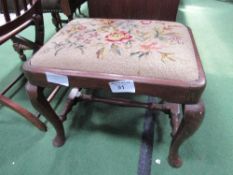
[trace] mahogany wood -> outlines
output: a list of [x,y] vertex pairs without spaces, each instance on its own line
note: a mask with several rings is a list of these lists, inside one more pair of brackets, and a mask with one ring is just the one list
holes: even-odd
[[90,17],[113,18],[122,18],[149,19],[153,19],[166,20],[175,21],[178,7],[179,3],[179,0],[88,0],[88,4]]
[[[51,13],[52,17],[52,21],[55,26],[57,31],[62,27],[62,23],[65,22],[69,21],[73,19],[73,15],[78,7],[79,13],[81,5],[87,0],[49,0],[51,1],[45,0],[41,0],[43,13]],[[10,12],[16,13],[17,16],[20,16],[20,12],[23,8],[23,10],[27,10],[27,5],[28,3],[32,4],[32,0],[17,0],[11,1],[13,0],[4,0],[4,4],[2,3],[0,3],[0,9],[1,13],[5,13],[7,21],[10,21],[9,11]],[[59,13],[63,13],[66,17],[67,15],[68,20],[61,20]]]
[[[203,118],[204,112],[204,104],[200,101],[201,95],[204,90],[206,83],[205,75],[203,69],[192,34],[191,30],[189,30],[191,37],[196,58],[199,74],[198,80],[190,82],[185,82],[181,81],[156,79],[132,76],[125,76],[117,74],[108,74],[93,72],[76,71],[67,69],[52,69],[44,67],[40,67],[32,66],[29,61],[25,63],[23,67],[25,75],[29,81],[27,87],[27,91],[34,106],[40,112],[52,123],[56,131],[56,136],[53,142],[53,146],[61,146],[65,143],[64,129],[62,123],[66,118],[67,113],[72,110],[72,106],[81,101],[90,101],[99,102],[123,106],[138,107],[146,108],[152,110],[159,110],[169,115],[171,122],[172,130],[171,134],[172,138],[169,155],[169,162],[172,166],[177,167],[181,166],[181,160],[179,156],[178,151],[182,143],[197,130]],[[130,18],[148,18],[168,20],[175,20],[178,5],[178,1],[167,0],[163,1],[154,0],[156,1],[124,0],[88,0],[91,17]],[[135,81],[136,94],[141,94],[155,96],[160,98],[164,101],[158,104],[145,103],[134,101],[130,101],[126,99],[118,99],[114,98],[108,99],[85,94],[79,94],[79,90],[83,88],[110,90],[109,85],[109,81],[119,80],[123,80],[128,79]],[[48,82],[45,75],[45,72],[52,72],[56,74],[64,75],[68,77],[70,87],[76,88],[77,95],[73,91],[70,95],[63,111],[60,117],[56,114],[49,104],[45,99],[43,92],[44,88],[49,87],[53,87],[56,85]],[[144,1],[145,11],[140,11]],[[182,105],[184,107],[182,112],[181,107]]]
[[14,6],[15,12],[17,16],[20,16],[20,10],[19,5],[19,1],[16,0],[13,4]]
[[[52,17],[52,21],[55,26],[57,31],[62,28],[64,22],[65,24],[73,19],[74,12],[75,14],[77,7],[78,9],[80,14],[82,14],[80,9],[82,4],[88,0],[63,0],[57,1],[58,4],[54,7],[45,4],[49,3],[47,4],[51,3],[46,1],[47,0],[42,0],[42,6],[45,6],[49,8],[44,9],[43,12],[51,12]],[[68,20],[62,20],[59,14],[61,12],[67,16]]]
[[35,126],[42,131],[47,131],[47,128],[45,124],[40,121],[37,117],[26,109],[21,106],[13,101],[6,97],[1,94],[0,95],[0,103],[8,107],[19,114],[30,122]]
[[182,161],[180,157],[178,152],[179,152],[180,145],[198,129],[204,117],[205,110],[203,102],[199,102],[199,103],[191,105],[185,105],[184,108],[184,116],[177,132],[174,136],[171,143],[169,155],[168,159],[170,164],[171,165],[175,167],[179,167],[182,165]]
[[168,104],[170,110],[169,113],[170,122],[172,129],[171,135],[172,137],[177,133],[180,123],[181,116],[182,114],[181,109],[181,105],[176,103],[167,103],[167,106]]
[[29,83],[27,83],[26,88],[28,94],[33,106],[43,115],[48,119],[54,127],[57,133],[57,134],[53,141],[53,145],[57,147],[62,146],[65,142],[64,127],[63,129],[62,123],[57,116],[55,112],[52,108],[48,101],[43,93],[44,88],[32,85]]
[[[86,16],[81,12],[81,5],[88,0],[60,0],[60,8],[61,8],[63,13],[68,17],[68,20],[61,20],[61,19],[58,12],[54,12],[56,13],[55,19],[54,17],[53,21],[57,21],[55,23],[57,22],[61,27],[62,25],[62,23],[66,23],[72,20],[73,18],[74,12],[75,14],[77,7],[79,11],[79,14],[84,15],[82,16]],[[58,28],[56,29],[58,30],[62,27]]]
[[[52,91],[47,98],[47,101],[50,103],[55,97],[61,88],[60,86],[56,86]],[[39,113],[37,113],[36,116],[38,118],[42,115]]]
[[[8,5],[6,0],[1,0],[0,3],[2,4],[5,20],[8,22],[0,27],[0,44],[3,44],[6,40],[12,39],[15,44],[21,45],[25,45],[29,47],[35,51],[39,49],[43,44],[44,35],[43,20],[41,10],[41,6],[40,1],[36,0],[28,2],[24,1],[23,4],[23,8],[27,10],[22,14],[19,13],[20,9],[18,4],[23,1],[18,0],[12,1],[17,12],[17,17],[14,19],[10,19],[9,14],[9,10],[7,9]],[[10,108],[32,123],[35,126],[42,131],[46,131],[47,129],[44,123],[43,123],[34,115],[26,109],[10,99],[4,96],[22,77],[22,73],[0,93],[0,103]],[[35,27],[35,41],[33,42],[28,40],[21,37],[16,37],[16,35],[23,30],[32,25]],[[21,49],[16,47],[21,54],[21,59],[25,61],[25,57]],[[29,2],[32,6],[29,8],[26,7]]]

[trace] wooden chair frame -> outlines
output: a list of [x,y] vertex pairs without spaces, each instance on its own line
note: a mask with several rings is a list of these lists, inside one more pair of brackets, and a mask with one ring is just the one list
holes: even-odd
[[[84,16],[84,14],[82,14],[80,9],[81,5],[87,0],[60,0],[60,4],[59,5],[61,9],[55,9],[51,11],[52,19],[52,21],[55,26],[57,31],[62,28],[63,25],[61,24],[71,21],[73,18],[74,12],[75,14],[77,7],[78,9],[80,14]],[[67,16],[68,20],[62,20],[59,14],[60,12],[64,13]]]
[[[9,14],[8,5],[6,0],[1,0],[0,3],[2,4],[4,17],[6,22],[4,25],[0,26],[0,44],[2,44],[8,40],[11,39],[13,42],[14,47],[18,53],[20,53],[20,57],[22,61],[26,61],[26,58],[21,50],[26,48],[31,49],[35,52],[43,45],[44,39],[44,32],[43,19],[41,11],[41,5],[39,0],[28,0],[30,1],[23,0],[23,5],[24,13],[19,12],[23,9],[20,9],[18,0],[13,1],[15,9],[16,18],[12,20]],[[10,99],[4,95],[20,80],[25,77],[21,73],[17,78],[8,85],[0,94],[0,103],[10,108],[32,123],[35,126],[42,131],[46,131],[46,125],[40,121],[37,116],[33,114],[23,107]],[[35,26],[35,40],[34,42],[22,37],[16,35],[25,29],[30,26]],[[27,7],[29,3],[32,7]]]
[[[42,12],[45,13],[51,13],[52,19],[52,21],[54,25],[55,26],[57,31],[61,28],[63,23],[67,23],[69,21],[73,19],[74,13],[75,13],[77,8],[78,8],[80,14],[83,15],[81,12],[80,8],[81,6],[86,0],[59,0],[57,5],[54,8],[50,7],[52,9],[43,8],[43,4],[45,6],[47,5],[45,4],[47,0],[43,1],[41,1],[42,3]],[[15,8],[13,8],[13,4],[10,4],[8,8],[10,13],[20,13],[16,11],[15,12]],[[61,19],[59,13],[63,13],[69,19],[65,20]],[[18,9],[23,5],[18,3]],[[3,12],[3,9],[0,8],[0,11]],[[9,3],[9,0],[8,1]]]

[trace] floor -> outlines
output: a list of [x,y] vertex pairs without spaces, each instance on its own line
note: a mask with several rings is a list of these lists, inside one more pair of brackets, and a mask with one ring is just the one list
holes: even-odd
[[[60,148],[55,148],[50,144],[55,132],[48,122],[47,125],[49,130],[45,133],[38,131],[17,114],[4,106],[0,106],[0,175],[33,175],[47,175],[51,174],[62,175],[66,174],[99,175],[131,175],[135,174],[172,175],[185,174],[194,175],[198,174],[213,175],[233,175],[233,121],[232,117],[233,113],[232,101],[233,97],[233,14],[233,1],[201,0],[183,0],[180,5],[177,21],[187,25],[192,28],[197,45],[207,77],[207,87],[202,98],[206,105],[206,113],[204,121],[200,128],[191,139],[184,143],[180,151],[184,163],[182,167],[178,169],[170,167],[167,162],[167,158],[170,140],[170,129],[168,117],[161,114],[153,121],[146,117],[148,113],[143,109],[120,108],[101,104],[82,103],[76,106],[65,123],[65,129],[67,137],[66,144]],[[8,42],[0,47],[0,58],[1,62],[0,77],[1,90],[10,79],[20,72],[21,64],[11,46],[12,42]],[[26,96],[23,85],[19,83],[16,89],[12,90],[8,95],[28,109],[34,111]],[[56,30],[51,24],[49,15],[45,15],[46,39],[52,36]],[[155,139],[149,141],[149,146],[142,142],[142,134],[147,126],[150,121],[148,134]],[[65,102],[57,97],[52,105]],[[28,30],[23,34],[28,36],[33,37],[32,31]],[[63,109],[61,104],[55,109],[59,113]],[[139,100],[147,100],[147,97],[139,96]]]

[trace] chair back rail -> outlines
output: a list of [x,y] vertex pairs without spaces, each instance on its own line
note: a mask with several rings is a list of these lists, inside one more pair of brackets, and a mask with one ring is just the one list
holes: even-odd
[[[11,6],[8,0],[0,0],[0,8],[3,13],[6,22],[5,24],[0,26],[0,44],[4,43],[4,42],[20,32],[30,25],[33,24],[38,23],[36,19],[35,20],[36,16],[41,17],[41,22],[43,22],[41,7],[40,1],[38,0],[13,0]],[[16,16],[15,18],[11,19],[10,14],[12,10],[8,10],[13,6],[14,8],[14,12]]]
[[7,0],[0,0],[0,9],[1,13],[4,13],[4,15],[8,15],[10,11],[11,14],[12,12],[16,13],[16,16],[20,16],[20,15],[23,11],[27,11],[29,7],[28,5],[32,5],[33,4],[33,0],[9,0],[11,1]]
[[179,0],[88,0],[89,11],[90,17],[98,17],[105,18],[103,17],[112,18],[124,18],[145,19],[154,19],[165,20],[174,21],[176,20],[176,16],[179,3]]
[[[84,16],[86,16],[80,12],[81,3],[82,4],[88,0],[40,0],[42,5],[42,9],[43,13],[51,13],[52,17],[52,21],[55,26],[57,31],[62,27],[63,23],[65,23],[73,19],[73,16],[76,11],[77,7],[79,9],[79,13]],[[0,0],[0,13],[4,14],[5,12],[5,17],[6,21],[11,21],[9,13],[13,13],[17,16],[19,16],[25,11],[30,8],[28,5],[32,5],[34,0]],[[68,20],[64,20],[60,17],[59,13],[64,13],[65,16],[68,17]]]

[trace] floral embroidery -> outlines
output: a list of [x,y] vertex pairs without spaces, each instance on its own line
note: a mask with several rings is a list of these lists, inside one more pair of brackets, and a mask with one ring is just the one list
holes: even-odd
[[121,52],[119,46],[115,44],[112,44],[111,47],[111,51],[116,54],[119,55],[121,55]]
[[87,29],[87,26],[81,25],[83,24],[79,24],[77,25],[71,25],[67,30],[63,31],[60,32],[61,35],[67,35],[67,33],[69,37],[71,37],[77,33],[78,32],[83,31]]
[[96,54],[97,56],[97,58],[102,59],[103,59],[104,55],[105,48],[103,46],[101,49],[97,50]]
[[159,46],[158,43],[150,43],[148,44],[142,44],[141,47],[143,50],[148,51],[154,50],[158,50],[162,48],[162,46]]
[[[68,40],[66,40],[62,42],[53,42],[55,52],[54,55],[57,56],[59,52],[65,49],[73,47],[73,48],[78,49],[79,49],[82,54],[84,54],[84,45],[82,45],[76,42],[72,42]],[[48,50],[52,50],[50,48],[46,48],[44,52],[48,52]]]
[[148,20],[141,20],[141,22],[140,20],[141,24],[147,25],[152,23],[152,21]]
[[162,62],[165,62],[166,60],[175,61],[174,57],[174,53],[171,53],[159,52],[161,54],[161,58]]
[[163,46],[159,46],[158,43],[153,42],[153,43],[146,44],[142,44],[140,45],[141,51],[133,52],[129,55],[133,56],[136,55],[140,58],[144,56],[148,56],[153,51],[157,50],[157,51],[163,48],[161,47]]
[[128,41],[124,44],[124,48],[127,49],[133,48],[132,47],[132,41],[128,40],[130,41]]
[[[152,58],[158,59],[158,55],[160,59],[164,64],[168,61],[176,61],[177,57],[173,51],[169,52],[169,48],[178,45],[183,45],[184,43],[182,36],[182,34],[179,29],[182,26],[171,22],[166,22],[147,20],[124,20],[102,19],[94,19],[92,20],[75,20],[70,23],[60,31],[57,35],[58,41],[52,42],[48,47],[44,48],[44,53],[47,53],[53,50],[56,57],[61,51],[68,51],[68,49],[77,49],[82,54],[89,53],[85,51],[87,51],[95,49],[96,59],[104,59],[110,53],[117,56],[124,56],[125,58],[136,57],[141,58],[146,57],[150,55],[156,54],[157,56]],[[64,38],[60,41],[59,38]]]
[[181,39],[183,38],[178,35],[173,35],[175,36],[171,36],[169,39],[170,43],[175,45],[176,44],[184,44],[183,40]]
[[122,42],[123,41],[127,41],[131,39],[132,37],[129,33],[122,31],[117,31],[109,34],[105,37],[107,41],[114,42],[118,42],[118,41]]
[[103,19],[102,22],[104,25],[112,25],[114,22],[114,20],[110,19]]
[[137,55],[139,59],[140,58],[144,56],[147,56],[151,53],[147,51],[148,52],[138,51],[137,52],[133,52],[129,55],[132,56]]
[[137,30],[136,29],[135,36],[137,39],[138,40],[142,41],[142,42],[147,40],[151,38],[152,36],[150,32],[146,32]]

